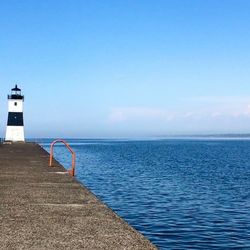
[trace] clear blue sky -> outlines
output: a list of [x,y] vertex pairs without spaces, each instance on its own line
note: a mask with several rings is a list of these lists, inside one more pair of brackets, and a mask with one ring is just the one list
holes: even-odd
[[250,131],[250,0],[244,0],[130,0],[45,0],[41,1],[27,0],[0,1],[0,124],[1,136],[4,136],[7,113],[7,101],[6,96],[15,83],[19,84],[25,96],[25,131],[27,137],[105,137],[158,136],[172,134],[217,133],[246,133]]

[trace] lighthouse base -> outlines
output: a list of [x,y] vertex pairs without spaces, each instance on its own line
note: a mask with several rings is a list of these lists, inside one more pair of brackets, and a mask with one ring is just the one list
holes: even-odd
[[24,142],[25,141],[24,136],[24,127],[22,126],[7,126],[6,133],[5,141],[22,142]]

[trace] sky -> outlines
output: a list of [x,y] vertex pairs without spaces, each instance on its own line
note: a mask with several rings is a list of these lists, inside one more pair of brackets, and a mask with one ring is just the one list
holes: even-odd
[[143,137],[191,134],[250,133],[250,0],[244,0],[135,0],[45,0],[41,1],[27,0],[0,0],[0,137],[4,137],[7,119],[7,95],[17,83],[25,96],[24,111],[25,133],[26,137],[66,137],[70,138]]

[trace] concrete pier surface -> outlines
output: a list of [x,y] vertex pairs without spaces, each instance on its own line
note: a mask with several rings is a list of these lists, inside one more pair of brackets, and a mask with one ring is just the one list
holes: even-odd
[[99,200],[85,187],[78,182],[75,178],[65,174],[66,170],[59,164],[55,163],[55,167],[48,168],[49,154],[37,144],[29,143],[20,143],[22,144],[0,145],[0,249],[44,249],[48,250],[59,249],[156,249],[156,247],[119,217],[109,208]]

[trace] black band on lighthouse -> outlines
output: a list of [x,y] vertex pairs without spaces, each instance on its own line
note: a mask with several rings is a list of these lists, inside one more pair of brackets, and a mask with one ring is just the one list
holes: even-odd
[[10,126],[23,126],[23,113],[21,112],[9,112],[8,115],[8,121],[7,125]]

